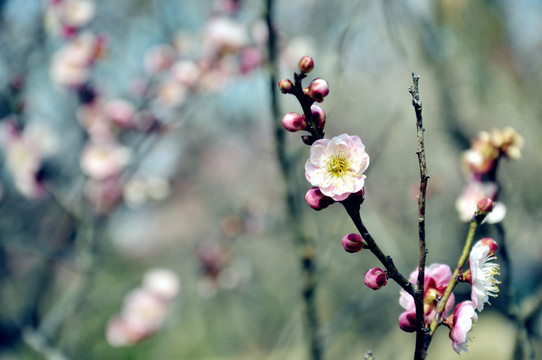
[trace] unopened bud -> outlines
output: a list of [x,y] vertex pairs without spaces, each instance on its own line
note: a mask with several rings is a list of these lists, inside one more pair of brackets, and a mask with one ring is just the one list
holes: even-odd
[[404,311],[399,317],[399,325],[401,329],[402,330],[406,332],[414,332],[416,329],[416,312],[414,311]]
[[321,109],[317,104],[316,106],[315,104],[311,106],[312,119],[314,122],[315,126],[319,129],[324,129],[326,120],[326,114],[323,109]]
[[364,245],[362,238],[359,234],[355,233],[351,233],[346,235],[345,235],[342,240],[342,244],[346,252],[353,253],[359,252],[359,251],[363,249]]
[[385,272],[381,269],[379,268],[373,268],[368,270],[365,274],[364,279],[365,285],[374,290],[378,290],[379,289],[387,284],[387,276]]
[[316,78],[318,79],[314,79],[304,91],[307,95],[317,102],[322,102],[324,98],[329,94],[329,87],[328,82],[320,78]]
[[314,67],[314,61],[311,57],[307,56],[305,56],[300,59],[298,66],[301,73],[308,73],[312,71]]
[[495,254],[498,249],[498,244],[491,238],[487,237],[480,240],[484,246],[488,246],[490,250],[489,249],[489,254],[491,255],[495,255]]
[[287,79],[283,79],[278,82],[278,86],[281,92],[281,93],[285,94],[290,93],[294,85],[291,80]]
[[481,214],[486,214],[492,211],[494,207],[494,202],[492,199],[488,198],[484,198],[478,202],[477,207],[478,212],[483,213]]
[[283,116],[282,123],[285,129],[291,132],[295,132],[297,131],[306,129],[307,125],[307,123],[304,117],[294,112],[290,112]]
[[322,193],[318,187],[312,187],[306,192],[305,198],[309,206],[315,210],[319,211],[326,208],[334,202],[334,200],[322,194]]

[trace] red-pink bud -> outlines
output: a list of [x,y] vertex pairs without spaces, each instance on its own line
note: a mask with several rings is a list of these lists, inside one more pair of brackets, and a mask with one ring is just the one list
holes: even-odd
[[326,208],[334,202],[334,200],[327,196],[323,195],[318,187],[312,187],[306,192],[305,198],[307,202],[310,207],[316,210],[321,210]]
[[318,102],[322,102],[325,96],[326,97],[329,93],[329,87],[328,82],[322,79],[318,78],[312,81],[306,89],[306,94],[316,101]]
[[300,59],[298,66],[301,73],[308,73],[312,71],[314,67],[314,61],[311,57],[307,56],[305,56]]
[[342,244],[346,252],[353,253],[359,252],[359,251],[363,249],[364,245],[362,238],[359,234],[355,233],[350,233],[346,235],[345,235],[342,240]]
[[313,104],[311,107],[312,118],[316,127],[319,129],[324,129],[326,120],[326,114],[323,109],[322,109],[317,105]]
[[374,290],[378,290],[379,289],[387,284],[387,276],[385,272],[381,269],[379,268],[373,268],[368,270],[365,274],[364,279],[365,285]]
[[294,85],[291,80],[287,79],[282,79],[277,83],[281,93],[285,94],[290,93]]
[[291,132],[295,132],[297,131],[306,129],[307,125],[307,123],[304,117],[294,112],[290,112],[285,115],[284,116],[282,120],[283,125],[285,129]]
[[489,253],[489,254],[494,255],[498,249],[498,244],[491,238],[487,237],[480,240],[484,246],[488,246],[490,250]]
[[416,312],[414,311],[404,311],[399,317],[399,325],[402,330],[406,332],[412,332],[416,331]]
[[478,212],[485,214],[486,214],[492,211],[494,206],[494,202],[492,199],[488,198],[484,198],[478,202],[477,207]]

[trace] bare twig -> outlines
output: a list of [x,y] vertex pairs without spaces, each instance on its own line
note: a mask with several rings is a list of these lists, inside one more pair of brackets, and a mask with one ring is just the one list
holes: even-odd
[[415,111],[417,123],[417,153],[420,171],[420,183],[418,199],[418,223],[419,245],[419,260],[417,284],[414,298],[416,310],[416,345],[414,359],[422,359],[426,358],[425,339],[428,330],[425,325],[424,316],[424,286],[426,254],[427,252],[425,240],[425,221],[426,193],[428,178],[425,155],[424,132],[422,113],[422,103],[419,96],[419,86],[418,88],[419,75],[412,73],[413,84],[409,90],[412,96],[412,104]]

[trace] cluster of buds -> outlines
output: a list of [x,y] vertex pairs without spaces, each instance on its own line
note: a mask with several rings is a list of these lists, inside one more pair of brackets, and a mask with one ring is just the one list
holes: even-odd
[[314,69],[314,61],[311,57],[305,56],[300,59],[298,64],[299,72],[294,74],[295,82],[293,82],[289,79],[283,79],[278,82],[278,86],[281,92],[285,94],[292,94],[298,99],[303,109],[303,114],[299,114],[295,112],[288,113],[283,117],[282,122],[285,129],[291,132],[295,132],[304,130],[310,132],[312,136],[303,136],[304,142],[310,145],[323,136],[326,118],[326,114],[315,102],[321,103],[329,93],[329,85],[324,79],[318,78],[314,79],[307,87],[303,88],[301,84],[302,80]]
[[176,273],[170,270],[156,268],[146,272],[143,278],[142,285],[126,295],[121,312],[112,316],[108,322],[106,330],[106,339],[111,346],[118,347],[124,347],[133,345],[145,339],[159,331],[164,325],[171,311],[172,304],[178,295],[180,290],[180,281]]
[[[443,297],[452,279],[452,272],[449,266],[444,264],[433,264],[425,269],[424,288],[424,324],[429,328],[434,318],[438,315],[450,330],[450,337],[453,349],[458,353],[462,350],[467,352],[467,344],[469,340],[469,334],[473,324],[477,319],[476,311],[482,311],[485,303],[489,303],[489,297],[496,297],[499,290],[496,286],[500,283],[495,277],[499,272],[499,265],[493,262],[498,246],[492,238],[482,238],[472,248],[469,255],[469,269],[458,277],[459,281],[471,284],[471,298],[458,304],[454,308],[455,300],[453,292],[447,299]],[[399,317],[399,325],[402,330],[408,332],[416,332],[416,314],[414,298],[402,289],[399,303],[406,310]],[[410,280],[412,284],[416,283],[418,276],[418,268],[410,274]],[[437,309],[441,301],[446,301],[442,314],[437,314]]]
[[[489,198],[496,201],[499,189],[496,180],[496,175],[498,163],[501,158],[516,159],[520,158],[524,140],[514,129],[508,127],[504,129],[493,129],[489,132],[482,131],[472,140],[470,148],[463,153],[462,157],[463,167],[467,177],[467,184],[462,193],[456,202],[456,208],[462,221],[470,221],[479,201],[484,198]],[[486,221],[490,223],[494,223],[502,221],[506,214],[506,207],[501,202],[496,202],[495,206],[494,211],[488,216]]]
[[294,73],[295,83],[288,79],[283,79],[278,82],[278,87],[282,93],[295,95],[303,110],[303,115],[293,112],[288,112],[282,119],[283,127],[290,132],[307,131],[311,135],[303,135],[302,139],[304,143],[311,146],[310,157],[305,166],[305,174],[307,179],[313,187],[309,189],[305,196],[308,205],[315,210],[321,210],[336,202],[348,200],[355,202],[359,206],[364,200],[364,184],[365,178],[364,171],[368,168],[369,158],[364,145],[359,137],[343,134],[331,139],[323,139],[327,113],[314,102],[322,102],[329,93],[329,85],[325,80],[318,78],[314,79],[307,87],[303,88],[302,81],[314,68],[314,62],[311,57],[305,56],[300,59],[298,65],[299,73]]

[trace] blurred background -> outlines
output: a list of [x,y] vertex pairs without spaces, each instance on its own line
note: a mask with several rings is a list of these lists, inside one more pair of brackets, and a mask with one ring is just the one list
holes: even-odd
[[[347,254],[341,246],[342,236],[356,230],[340,204],[316,213],[305,204],[304,164],[310,151],[297,134],[283,132],[284,142],[277,142],[275,128],[283,113],[302,110],[293,96],[277,94],[281,114],[272,113],[270,77],[291,79],[301,56],[313,56],[316,65],[309,78],[326,78],[331,92],[321,107],[327,112],[327,137],[346,133],[360,136],[371,157],[361,214],[369,231],[406,277],[418,265],[417,200],[419,178],[415,117],[408,89],[413,71],[420,75],[429,179],[426,232],[429,263],[456,264],[468,229],[455,207],[468,180],[460,158],[478,132],[513,127],[525,140],[520,159],[500,162],[497,176],[500,186],[499,199],[508,209],[499,225],[483,224],[478,237],[494,236],[507,253],[498,255],[501,271],[500,293],[481,314],[471,334],[467,359],[521,359],[522,344],[531,344],[534,358],[542,357],[540,321],[542,260],[541,103],[542,2],[534,0],[319,1],[193,0],[0,0],[0,359],[312,359],[309,338],[316,333],[322,359],[362,359],[369,349],[377,359],[411,359],[415,336],[399,330],[399,287],[393,282],[376,292],[363,285],[364,271],[379,264],[370,253]],[[318,327],[307,329],[303,255],[307,247],[296,240],[301,231],[308,240],[312,263],[313,308]],[[439,329],[429,351],[429,359],[455,359],[447,329]],[[289,169],[285,175],[277,158],[278,147],[287,154]],[[469,298],[470,288],[463,284],[455,288],[457,301]],[[269,20],[276,38],[277,52],[269,53]],[[285,194],[293,194],[297,205],[289,207]]]

